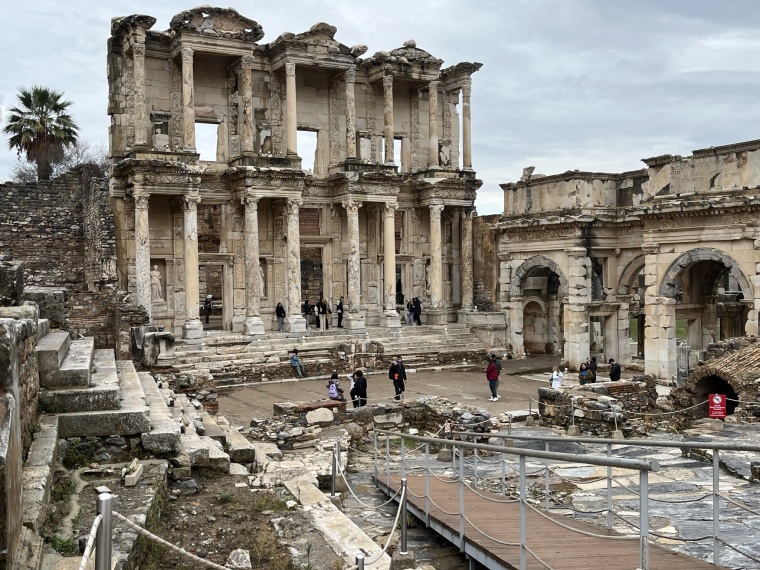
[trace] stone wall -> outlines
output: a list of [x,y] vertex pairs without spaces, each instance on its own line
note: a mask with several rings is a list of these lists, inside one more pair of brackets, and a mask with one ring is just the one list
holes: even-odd
[[487,311],[495,310],[498,299],[498,293],[500,266],[498,262],[499,234],[489,226],[499,221],[499,214],[489,216],[480,216],[473,219],[473,258],[474,266],[473,277],[475,292],[474,303],[478,310]]
[[84,269],[85,281],[88,289],[94,290],[107,284],[115,284],[117,279],[116,272],[116,247],[114,219],[112,209],[109,202],[108,185],[105,179],[91,178],[87,165],[78,169],[81,183],[83,204],[82,208],[84,236]]

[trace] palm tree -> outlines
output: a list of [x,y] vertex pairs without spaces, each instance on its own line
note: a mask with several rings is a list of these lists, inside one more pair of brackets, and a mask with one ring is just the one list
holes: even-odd
[[36,163],[38,179],[45,180],[50,179],[52,172],[52,164],[63,158],[64,148],[76,143],[78,127],[67,112],[71,102],[63,99],[63,93],[39,86],[34,86],[30,89],[21,88],[18,93],[20,106],[9,109],[7,123],[3,130],[9,137],[9,148],[17,150],[18,154],[25,153],[27,161]]

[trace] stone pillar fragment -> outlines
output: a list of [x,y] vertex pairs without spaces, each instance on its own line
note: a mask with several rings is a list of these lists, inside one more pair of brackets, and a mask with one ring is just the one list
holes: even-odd
[[439,165],[439,143],[438,120],[438,97],[439,81],[431,81],[429,84],[429,143],[428,166],[436,169]]
[[524,357],[524,343],[523,330],[524,306],[522,297],[512,297],[507,303],[508,328],[507,333],[507,348],[514,358],[520,358]]
[[385,310],[382,319],[382,324],[389,328],[401,327],[400,319],[396,307],[396,272],[395,249],[395,213],[398,207],[398,203],[386,203],[384,211],[383,221],[384,287],[383,293],[384,305]]
[[286,79],[286,116],[287,130],[286,132],[287,156],[297,156],[297,116],[296,93],[296,79],[295,74],[296,68],[296,64],[288,61],[285,65]]
[[671,298],[658,296],[658,268],[660,248],[659,244],[643,244],[642,249],[645,255],[644,277],[645,293],[644,301],[645,327],[644,335],[645,373],[669,381],[675,378],[677,372],[676,351],[676,317],[675,312],[676,300]]
[[145,91],[145,43],[135,43],[133,46],[133,73],[135,88],[135,147],[148,147],[147,141]]
[[471,310],[474,304],[473,263],[473,218],[476,214],[475,208],[464,208],[462,213],[461,256],[460,262],[461,270],[461,308],[465,310]]
[[442,244],[441,215],[444,208],[444,204],[433,204],[429,206],[430,212],[430,233],[431,255],[430,277],[431,309],[438,309],[443,307],[442,258]]
[[463,170],[472,170],[471,122],[471,79],[467,84],[463,85],[462,90],[463,97],[462,106],[462,138],[463,166]]
[[189,47],[181,47],[182,73],[182,118],[183,132],[184,150],[194,152],[196,148],[195,137],[195,123],[194,92],[193,49]]
[[584,247],[573,247],[565,250],[568,256],[569,271],[568,288],[568,302],[566,306],[565,319],[567,334],[566,340],[565,359],[568,366],[576,371],[589,355],[590,347],[591,325],[589,319],[587,306],[591,299],[591,262]]
[[265,330],[260,314],[260,299],[262,292],[262,286],[259,268],[259,232],[258,209],[258,198],[247,196],[242,199],[245,210],[244,215],[244,251],[246,310],[245,333],[249,335],[264,334]]
[[383,77],[384,109],[384,149],[385,153],[384,164],[395,164],[394,151],[394,125],[393,102],[393,78],[390,74]]
[[197,206],[200,201],[200,196],[196,194],[184,196],[184,229],[183,240],[184,262],[185,294],[185,307],[186,315],[183,327],[183,338],[200,338],[203,334],[203,327],[199,317],[199,287],[197,213]]
[[301,279],[300,256],[299,210],[304,201],[300,199],[290,199],[287,203],[288,218],[287,223],[287,298],[288,304],[286,322],[286,327],[289,332],[300,332],[306,330],[306,322],[301,313]]
[[243,56],[241,59],[241,83],[240,90],[242,94],[242,148],[243,152],[253,152],[254,148],[253,105],[252,80],[252,68],[254,60],[253,56]]
[[357,158],[356,132],[355,90],[355,67],[351,66],[345,73],[346,99],[346,158]]
[[344,201],[342,205],[346,209],[347,217],[349,252],[348,265],[348,307],[349,311],[346,315],[345,326],[351,329],[365,329],[364,317],[360,307],[361,291],[360,248],[359,218],[358,213],[363,203],[352,201]]
[[149,196],[145,194],[136,194],[134,198],[135,228],[135,279],[136,299],[138,304],[145,308],[148,315],[152,320],[151,306],[152,308],[150,266],[149,207]]

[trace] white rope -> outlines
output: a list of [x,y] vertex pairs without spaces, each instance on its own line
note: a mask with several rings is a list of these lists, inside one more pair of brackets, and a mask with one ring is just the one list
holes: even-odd
[[527,507],[547,520],[561,527],[576,533],[595,538],[614,540],[639,540],[639,535],[624,535],[616,536],[602,535],[574,528],[559,521],[545,514],[528,503],[526,502]]
[[479,493],[476,488],[472,487],[469,483],[464,483],[465,486],[478,496],[488,501],[499,503],[514,503],[520,501],[517,499],[497,499],[486,496]]
[[670,412],[650,413],[645,413],[630,411],[625,412],[629,414],[649,417],[669,415],[676,414],[689,410],[700,407],[709,402],[706,400],[693,406],[676,410]]
[[760,402],[744,401],[743,401],[736,399],[726,398],[727,401],[735,402],[737,403],[751,405],[760,405]]
[[114,510],[112,515],[119,519],[138,533],[172,550],[189,559],[201,564],[217,570],[233,570],[225,566],[220,565],[199,557],[153,534]]
[[[671,504],[681,504],[701,501],[713,495],[710,493],[706,493],[696,498],[680,500],[674,500],[658,499],[650,493],[648,497],[650,501]],[[640,497],[640,492],[633,489],[627,486],[614,477],[611,477],[611,480],[618,484],[622,488],[635,495]]]
[[449,515],[456,516],[460,515],[460,511],[452,512],[446,511],[446,510],[436,503],[432,497],[428,497],[430,503],[442,512]]
[[534,557],[536,561],[543,565],[543,566],[549,570],[553,570],[553,569],[549,564],[544,561],[531,549],[526,545],[525,544],[525,548],[528,553],[529,553]]
[[102,514],[98,514],[95,518],[93,522],[86,546],[79,565],[79,570],[85,570],[88,561],[92,553],[93,548],[96,536],[97,530],[102,519]]
[[405,495],[405,491],[402,491],[401,496],[399,500],[399,507],[397,510],[396,516],[387,541],[385,545],[382,550],[378,554],[374,560],[368,561],[370,562],[365,561],[365,565],[368,566],[375,564],[379,561],[383,554],[385,554],[389,546],[391,541],[400,517],[401,509]]
[[[719,494],[719,496],[728,502],[733,504],[738,507],[758,516],[760,516],[760,512],[754,510],[748,507],[743,504],[738,502],[723,494]],[[705,495],[708,496],[710,495]]]
[[354,492],[351,488],[350,484],[346,478],[339,461],[336,461],[337,470],[340,475],[345,483],[347,488],[351,494],[359,504],[368,509],[373,510],[378,510],[386,506],[392,502],[396,497],[399,493],[399,490],[386,502],[378,506],[373,506],[363,502]]
[[755,562],[760,563],[760,558],[757,558],[749,554],[726,542],[718,536],[717,538],[722,544],[735,551],[741,555],[746,557]]
[[495,538],[482,530],[473,523],[467,516],[463,514],[462,516],[464,520],[468,523],[479,533],[490,540],[502,545],[512,547],[520,547],[520,543],[515,543],[505,542]]

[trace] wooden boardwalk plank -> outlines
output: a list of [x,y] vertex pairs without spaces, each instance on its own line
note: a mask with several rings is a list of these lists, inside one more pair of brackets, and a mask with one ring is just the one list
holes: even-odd
[[[551,568],[565,570],[596,568],[635,569],[639,567],[639,540],[618,540],[589,536],[563,528],[528,508],[526,516],[527,526],[527,546]],[[491,560],[503,568],[518,569],[520,558],[519,502],[506,501],[500,496],[481,490],[476,491],[465,486],[465,539],[469,550],[476,549],[485,559]],[[430,508],[431,526],[442,528],[439,532],[457,545],[460,527],[459,506],[459,487],[456,480],[443,480],[430,476]],[[693,570],[726,568],[683,554],[674,552],[650,542],[649,553],[649,570]],[[410,508],[424,516],[426,505],[424,475],[407,475],[408,501]],[[571,528],[602,536],[620,536],[613,531],[558,514],[546,514],[551,518]],[[395,493],[400,487],[400,474],[396,473],[389,478],[381,474],[376,481],[379,487],[389,494]],[[539,570],[546,568],[528,553],[526,568]]]

